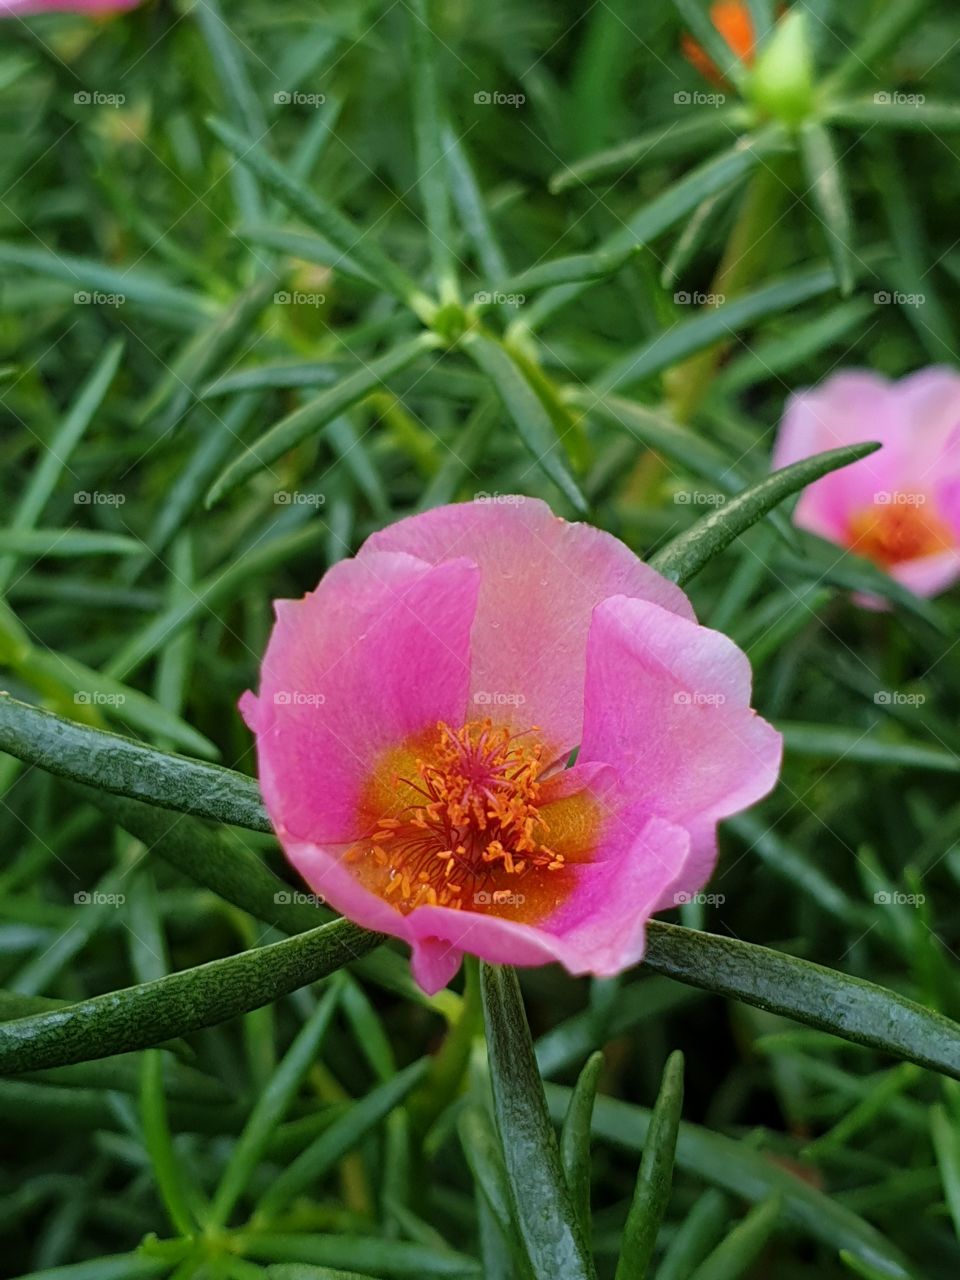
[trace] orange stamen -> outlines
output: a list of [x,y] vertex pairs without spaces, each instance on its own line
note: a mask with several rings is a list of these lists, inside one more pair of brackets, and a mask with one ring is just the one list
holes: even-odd
[[[566,866],[563,857],[543,843],[548,829],[539,809],[544,748],[528,734],[515,734],[508,728],[495,728],[490,720],[472,721],[455,730],[442,723],[437,726],[437,736],[414,761],[415,777],[393,777],[393,792],[415,798],[402,812],[377,819],[367,850],[387,872],[381,892],[405,913],[427,902],[461,909],[480,900],[493,901],[494,876],[508,875],[517,881],[537,871],[555,872]],[[350,855],[364,857],[364,846],[356,846]]]
[[848,524],[848,544],[851,549],[885,569],[901,563],[946,550],[956,545],[956,538],[942,519],[929,509],[922,494],[897,495],[902,501],[871,505],[853,514]]

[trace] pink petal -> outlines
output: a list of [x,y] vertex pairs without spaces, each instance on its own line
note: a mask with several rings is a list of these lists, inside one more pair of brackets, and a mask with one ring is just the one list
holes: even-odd
[[292,835],[313,842],[348,841],[361,835],[361,797],[382,754],[443,720],[458,726],[464,720],[469,674],[469,636],[476,606],[478,570],[462,557],[434,567],[407,554],[370,552],[360,560],[343,560],[327,572],[316,590],[298,601],[277,601],[277,619],[262,666],[260,696],[245,695],[240,707],[257,740],[261,786],[270,816],[282,840]]
[[567,753],[580,739],[586,640],[592,608],[612,593],[648,599],[688,619],[694,614],[684,593],[642,562],[619,539],[585,524],[568,522],[554,516],[546,504],[536,499],[498,495],[496,499],[445,506],[412,516],[372,535],[358,554],[361,560],[374,551],[404,551],[436,565],[454,556],[468,556],[481,570],[480,596],[471,641],[473,669],[470,691],[473,709],[478,716],[489,714],[524,729],[536,724],[559,755]]
[[781,736],[750,708],[751,674],[747,657],[729,638],[650,603],[621,596],[606,601],[595,610],[588,643],[584,730],[579,761],[604,760],[616,769],[625,808],[637,822],[642,815],[656,815],[686,828],[694,839],[690,860],[673,891],[696,892],[707,881],[715,860],[716,822],[749,806],[769,792],[778,777],[782,747]]
[[48,12],[70,12],[105,13],[134,7],[140,0],[0,0],[0,17],[27,15]]
[[905,479],[922,491],[928,491],[948,473],[955,478],[960,474],[960,379],[960,373],[950,368],[934,366],[901,379],[894,388],[902,433],[909,443],[909,454],[905,466]]
[[873,505],[878,493],[895,492],[904,488],[905,468],[909,459],[909,444],[898,409],[894,386],[881,376],[866,372],[849,372],[828,379],[821,387],[790,398],[771,462],[775,470],[820,452],[874,439],[884,446],[879,452],[834,472],[804,489],[793,517],[799,526],[834,541],[845,541],[850,517],[856,511]]
[[643,955],[646,923],[657,902],[678,879],[689,850],[689,836],[684,830],[658,819],[650,819],[637,834],[627,856],[614,863],[584,867],[577,893],[555,919],[531,926],[498,916],[433,907],[418,908],[409,918],[414,934],[413,973],[430,994],[451,977],[465,951],[491,962],[531,967],[557,961],[573,975],[609,976],[639,962]]
[[[554,914],[535,925],[480,911],[420,906],[405,916],[379,896],[363,887],[344,858],[348,846],[324,845],[283,835],[285,852],[314,893],[348,917],[369,928],[396,935],[412,944],[412,972],[422,987],[432,994],[452,979],[466,951],[494,963],[537,966],[558,960],[573,974],[609,975],[637,962],[642,957],[645,924],[659,900],[669,896],[689,854],[689,833],[659,819],[641,818],[636,825],[615,815],[601,842],[596,861],[578,866],[576,889]],[[612,788],[612,772],[607,766],[579,765],[558,775],[551,799],[586,788],[607,796]]]
[[902,562],[891,567],[889,571],[892,577],[917,595],[923,597],[933,597],[960,580],[960,550],[950,549],[938,553]]

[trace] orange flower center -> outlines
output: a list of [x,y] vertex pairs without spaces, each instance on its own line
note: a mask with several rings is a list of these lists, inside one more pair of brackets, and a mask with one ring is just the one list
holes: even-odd
[[886,569],[903,562],[937,553],[955,545],[955,537],[943,520],[927,507],[925,496],[921,494],[899,494],[891,496],[901,500],[883,504],[876,503],[853,514],[847,527],[850,549]]
[[565,897],[571,886],[568,862],[589,858],[595,844],[598,808],[586,793],[552,799],[555,786],[541,777],[549,761],[534,729],[520,734],[487,720],[473,720],[455,730],[446,724],[391,753],[374,774],[363,807],[370,820],[370,836],[354,845],[346,856],[360,880],[404,914],[425,905],[492,912],[527,920],[544,914]]

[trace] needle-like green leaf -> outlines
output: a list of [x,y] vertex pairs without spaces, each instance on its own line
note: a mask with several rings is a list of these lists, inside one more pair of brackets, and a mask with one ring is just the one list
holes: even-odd
[[800,461],[778,471],[744,491],[673,540],[652,558],[651,564],[667,577],[681,585],[686,584],[716,555],[779,504],[826,474],[866,457],[881,447],[875,442],[828,451]]
[[381,387],[388,379],[440,344],[433,334],[423,333],[362,365],[315,398],[282,419],[246,448],[239,458],[229,465],[212,484],[206,502],[211,506],[260,470],[270,470],[270,464],[289,450],[317,432],[370,392]]
[[377,946],[381,938],[342,919],[292,938],[212,962],[156,980],[71,1004],[55,1011],[0,1023],[0,1072],[9,1074],[89,1060],[147,1047],[260,1007],[332,973]]
[[562,444],[558,439],[554,425],[543,404],[516,362],[503,344],[478,332],[472,332],[464,342],[464,348],[493,384],[520,437],[533,456],[535,462],[557,486],[578,512],[587,513],[587,501],[568,468]]
[[829,130],[820,123],[810,122],[800,130],[800,149],[811,196],[825,230],[828,247],[841,293],[846,296],[852,291],[855,279],[855,253],[853,247],[853,223],[840,159]]
[[555,1135],[547,1111],[516,973],[513,969],[483,964],[480,969],[491,1079],[495,1112],[514,1204],[515,1218],[527,1249],[530,1263],[537,1280],[595,1280],[594,1268],[579,1228],[577,1213],[566,1182]]
[[591,1235],[591,1118],[600,1074],[604,1061],[602,1052],[595,1052],[588,1060],[578,1078],[561,1131],[560,1152],[564,1172],[572,1201],[577,1212],[583,1237],[589,1247]]
[[960,1026],[943,1015],[873,983],[762,946],[653,921],[648,927],[648,947],[643,962],[658,972],[711,991],[775,1012],[960,1080]]
[[615,1280],[644,1280],[652,1258],[660,1226],[666,1210],[672,1185],[674,1158],[683,1099],[683,1056],[678,1050],[670,1056],[664,1069],[659,1093],[652,1112],[633,1198],[623,1233]]

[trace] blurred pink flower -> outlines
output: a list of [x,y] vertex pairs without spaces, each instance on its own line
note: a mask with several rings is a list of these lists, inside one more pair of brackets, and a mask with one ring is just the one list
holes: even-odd
[[0,17],[13,16],[23,16],[48,12],[82,12],[96,14],[134,7],[141,0],[0,0]]
[[[286,853],[312,890],[349,918],[412,944],[414,974],[426,991],[438,991],[456,972],[465,951],[495,962],[530,966],[557,960],[574,973],[613,974],[641,959],[648,916],[700,890],[715,865],[717,821],[759,800],[777,780],[781,737],[749,708],[751,675],[746,657],[729,638],[698,625],[686,596],[605,531],[559,519],[540,500],[500,497],[438,508],[403,520],[370,537],[355,558],[336,564],[303,600],[277,602],[275,626],[262,664],[259,698],[246,692],[240,707],[257,740],[260,780],[268,811]],[[577,762],[563,768],[578,744]]]
[[960,578],[960,374],[946,367],[934,367],[893,382],[871,372],[857,371],[834,375],[817,388],[791,397],[772,458],[776,468],[828,449],[869,440],[881,441],[883,449],[810,485],[802,494],[793,517],[798,525],[869,559],[919,596],[933,596]]

